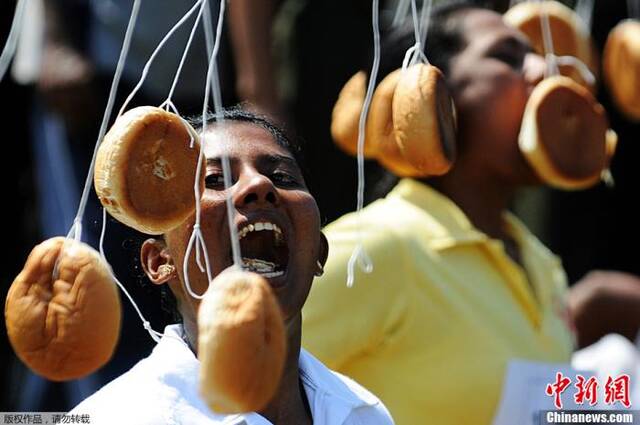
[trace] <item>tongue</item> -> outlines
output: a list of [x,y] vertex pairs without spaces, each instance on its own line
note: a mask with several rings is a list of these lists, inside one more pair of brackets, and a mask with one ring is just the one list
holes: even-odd
[[242,257],[243,268],[247,270],[259,273],[265,273],[274,272],[276,269],[276,264],[272,262],[260,259]]

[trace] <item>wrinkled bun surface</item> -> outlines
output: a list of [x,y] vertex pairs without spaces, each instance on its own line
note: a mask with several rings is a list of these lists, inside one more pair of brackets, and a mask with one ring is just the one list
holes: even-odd
[[[107,267],[97,252],[87,245],[60,237],[56,237],[45,241],[35,247],[30,254],[23,269],[11,285],[5,304],[5,317],[9,339],[16,354],[35,373],[54,381],[62,381],[80,378],[97,370],[109,360],[116,346],[119,335],[121,315],[121,306],[116,286],[109,274]],[[57,278],[52,280],[54,266],[60,256]]]
[[378,148],[377,159],[380,164],[399,177],[416,177],[420,176],[420,172],[411,165],[404,157],[396,141],[393,127],[392,106],[393,99],[396,86],[401,74],[401,70],[396,70],[388,75],[379,83],[374,92],[369,113],[369,118],[367,122],[367,134],[373,142]]
[[603,58],[603,67],[605,80],[619,109],[632,120],[640,120],[640,22],[629,20],[619,24],[610,32],[605,46]]
[[[161,234],[176,227],[192,214],[195,209],[194,182],[200,147],[196,133],[176,115],[156,107],[142,106],[130,110],[118,118],[105,137],[98,151],[94,176],[95,189],[102,204],[112,216],[127,225],[147,234]],[[200,190],[204,189],[204,167],[202,167]],[[191,135],[196,139],[194,147],[190,147]]]
[[392,106],[393,110],[393,123],[396,140],[404,156],[414,168],[418,170],[422,175],[440,175],[446,173],[450,168],[455,157],[455,136],[456,130],[454,106],[442,74],[436,67],[424,64],[416,64],[408,68],[400,77],[395,90]]
[[601,172],[606,166],[606,135],[608,124],[604,109],[595,100],[588,90],[566,77],[559,76],[546,79],[535,88],[528,100],[519,137],[519,146],[525,157],[536,172],[547,184],[564,189],[580,189],[593,185],[599,180]]
[[267,281],[258,274],[229,269],[223,272],[213,280],[203,299],[198,312],[198,356],[201,363],[200,374],[200,394],[214,412],[226,414],[244,412],[258,411],[266,406],[278,388],[283,371],[286,353],[286,342],[282,313]]

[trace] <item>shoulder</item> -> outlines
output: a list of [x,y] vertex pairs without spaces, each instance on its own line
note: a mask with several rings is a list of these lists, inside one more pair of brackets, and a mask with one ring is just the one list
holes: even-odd
[[124,423],[149,424],[164,422],[161,414],[162,409],[157,406],[162,403],[162,398],[155,378],[147,363],[147,359],[143,359],[130,370],[106,385],[75,407],[70,413],[77,414],[88,414],[92,423],[100,424],[113,423]]
[[[349,412],[344,416],[345,420],[340,422],[349,425],[363,424],[374,425],[383,425],[394,424],[389,412],[380,399],[352,379],[328,368],[306,350],[301,348],[300,359],[301,376],[305,386],[311,386],[315,391],[325,394],[321,398],[326,405],[319,408],[335,413],[345,409]],[[328,419],[327,415],[319,414],[322,418]],[[338,420],[339,416],[334,416],[333,420]],[[320,412],[315,411],[314,416]]]

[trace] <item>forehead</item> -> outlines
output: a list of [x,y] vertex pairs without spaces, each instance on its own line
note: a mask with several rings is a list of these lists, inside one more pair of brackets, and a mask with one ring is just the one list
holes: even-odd
[[267,130],[260,126],[248,122],[228,121],[221,124],[216,124],[208,128],[204,140],[204,154],[207,159],[220,157],[224,154],[237,159],[248,158],[276,154],[288,157],[292,157],[289,151],[277,143],[273,135]]
[[490,45],[502,39],[517,39],[528,45],[525,36],[516,29],[509,26],[503,21],[502,15],[489,10],[479,9],[465,11],[461,19],[461,27],[463,35],[469,49],[479,48]]

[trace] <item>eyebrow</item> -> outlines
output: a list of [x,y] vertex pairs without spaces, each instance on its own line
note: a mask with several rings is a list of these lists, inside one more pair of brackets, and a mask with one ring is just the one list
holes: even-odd
[[[259,157],[258,162],[265,162],[271,165],[279,163],[284,163],[290,166],[298,168],[296,160],[291,157],[283,155],[277,154],[270,154]],[[222,161],[221,157],[211,157],[206,159],[206,166],[215,166],[220,165]],[[230,162],[234,162],[234,158],[229,157]]]

